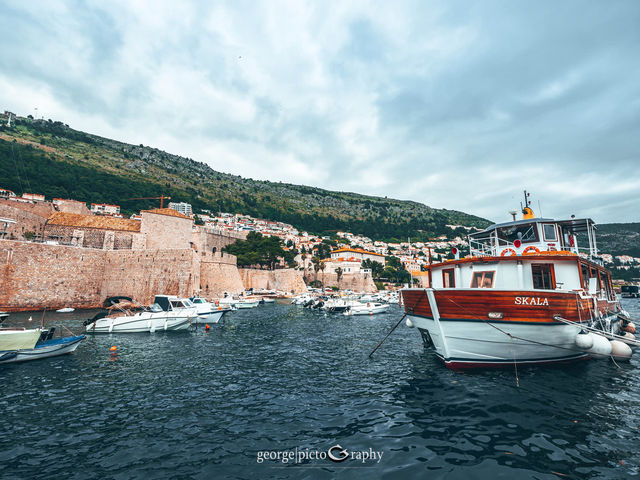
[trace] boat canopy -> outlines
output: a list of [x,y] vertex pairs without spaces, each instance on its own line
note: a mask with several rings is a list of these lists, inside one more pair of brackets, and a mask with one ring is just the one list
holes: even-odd
[[[594,222],[591,218],[560,220],[556,220],[548,218],[527,218],[493,225],[482,231],[468,235],[471,256],[492,256],[517,255],[530,252],[553,251],[568,251],[576,254],[585,253],[589,259],[596,260],[597,254],[597,249],[595,233],[596,227]],[[588,247],[579,248],[577,238],[578,234],[586,235]]]

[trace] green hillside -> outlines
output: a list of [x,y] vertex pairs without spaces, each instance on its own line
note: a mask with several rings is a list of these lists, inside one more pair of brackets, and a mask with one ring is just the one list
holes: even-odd
[[127,200],[131,198],[167,195],[174,201],[184,201],[192,204],[194,211],[235,212],[288,223],[319,235],[345,230],[382,240],[403,239],[410,235],[415,240],[453,233],[447,224],[484,227],[491,223],[487,220],[457,211],[431,208],[416,202],[404,201],[283,183],[254,180],[215,171],[206,164],[141,145],[132,145],[73,130],[63,123],[19,117],[9,129],[5,120],[0,128],[0,188],[8,188],[20,194],[25,191],[44,194],[48,197],[71,198],[86,202],[119,204],[126,214],[159,205],[157,201]]

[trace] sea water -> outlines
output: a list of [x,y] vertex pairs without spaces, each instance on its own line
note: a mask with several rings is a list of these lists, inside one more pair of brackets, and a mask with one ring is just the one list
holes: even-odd
[[[382,315],[344,317],[280,303],[229,313],[221,324],[189,332],[89,335],[74,354],[30,362],[0,365],[0,477],[4,479],[168,478],[319,478],[533,479],[638,477],[640,460],[640,352],[627,364],[598,359],[567,366],[517,368],[510,368],[463,373],[449,370],[423,346],[418,332],[401,324],[371,359],[368,354],[403,314],[397,306]],[[81,321],[95,313],[78,311],[71,314],[46,314],[46,325],[63,323],[75,331],[81,331]],[[39,314],[13,314],[6,323],[16,325],[39,323]],[[622,304],[633,316],[640,317],[640,300],[629,299]]]

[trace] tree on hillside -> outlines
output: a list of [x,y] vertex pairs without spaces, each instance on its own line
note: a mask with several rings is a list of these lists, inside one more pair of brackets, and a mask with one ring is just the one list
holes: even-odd
[[337,276],[337,280],[338,286],[339,286],[341,278],[342,278],[343,273],[344,273],[342,268],[340,267],[338,267],[335,271],[335,272]]
[[290,266],[294,263],[293,252],[284,250],[282,242],[278,237],[272,237],[264,236],[257,232],[250,232],[247,236],[246,240],[239,240],[234,243],[224,247],[223,251],[235,255],[239,266],[252,266],[257,265],[271,269],[275,269],[278,264],[283,260]]
[[372,277],[377,278],[381,276],[384,270],[383,265],[379,262],[370,259],[366,259],[361,263],[362,268],[366,269],[370,269],[372,272]]

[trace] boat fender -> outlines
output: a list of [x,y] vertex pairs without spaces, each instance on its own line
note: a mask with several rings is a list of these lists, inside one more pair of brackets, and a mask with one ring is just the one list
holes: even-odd
[[617,340],[611,340],[610,343],[612,347],[612,351],[611,356],[616,360],[629,360],[632,355],[632,351],[629,345],[621,341]]
[[587,349],[587,352],[595,358],[606,358],[610,356],[612,350],[612,346],[609,340],[603,336],[599,334],[593,333],[593,344],[591,348]]
[[407,327],[412,328],[414,327],[414,325],[412,321],[410,320],[412,319],[407,319],[406,322],[405,321]]
[[579,332],[575,338],[575,342],[576,346],[584,350],[587,350],[593,347],[594,340],[593,338],[593,334],[585,332]]
[[635,335],[629,332],[624,332],[623,336],[622,334],[621,336],[625,338],[621,340],[630,345],[636,345],[636,343],[637,339],[636,339]]
[[515,250],[510,248],[506,248],[501,252],[501,256],[513,256],[517,254]]

